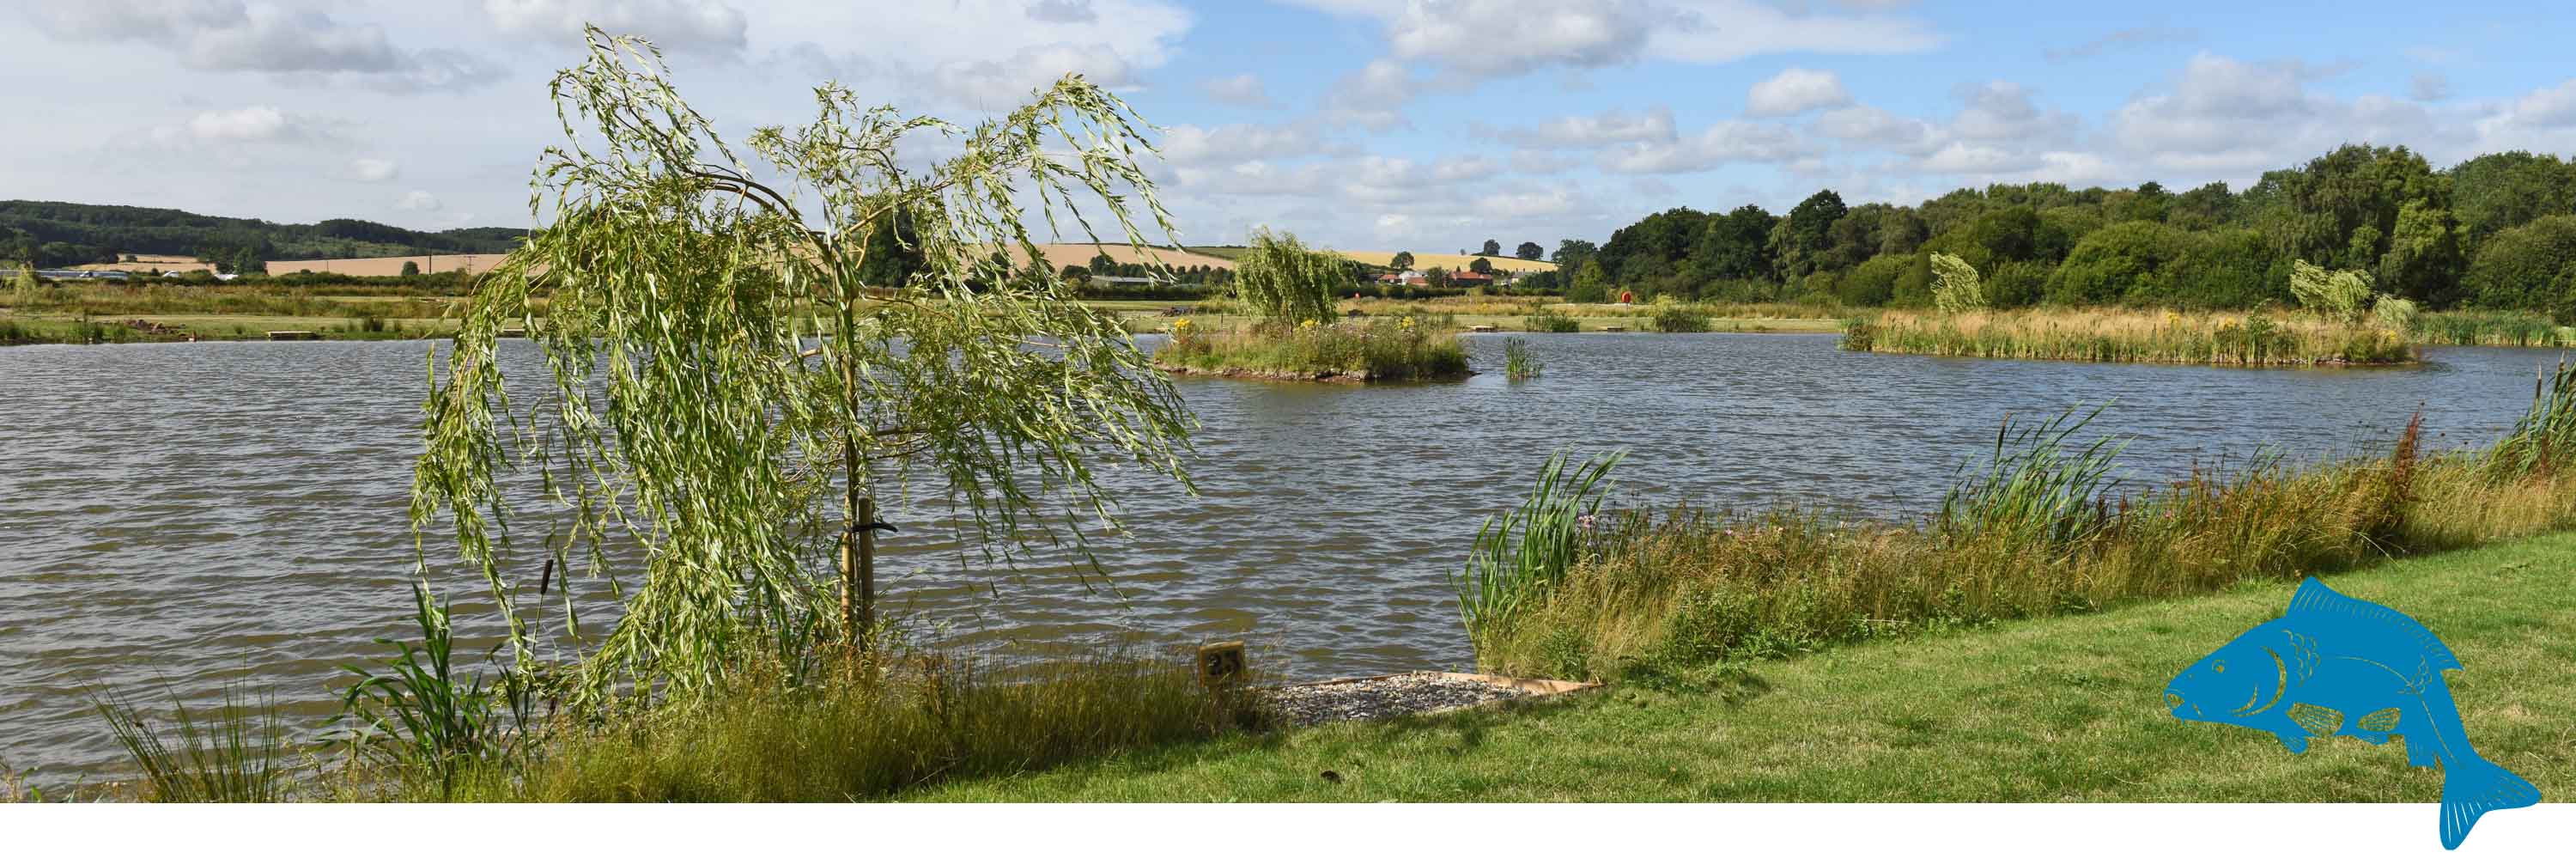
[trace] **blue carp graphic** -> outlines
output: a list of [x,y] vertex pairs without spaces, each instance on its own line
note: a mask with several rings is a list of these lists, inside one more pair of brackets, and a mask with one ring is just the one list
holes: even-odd
[[2284,617],[2254,627],[2180,673],[2166,686],[2164,698],[2174,716],[2184,720],[2242,726],[2272,733],[2291,753],[2304,753],[2312,736],[2354,736],[2378,745],[2401,735],[2410,765],[2443,769],[2440,837],[2445,848],[2456,849],[2484,812],[2535,805],[2541,795],[2528,781],[2482,758],[2471,745],[2442,671],[2462,668],[2452,651],[2420,623],[2393,609],[2338,593],[2311,576],[2295,592]]

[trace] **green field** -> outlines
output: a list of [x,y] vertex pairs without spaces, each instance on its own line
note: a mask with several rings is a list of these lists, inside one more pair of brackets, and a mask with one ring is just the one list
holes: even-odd
[[[2173,674],[2239,632],[2279,614],[2294,586],[2276,582],[2199,598],[2136,605],[2100,614],[2025,622],[1702,672],[1669,689],[1618,687],[1557,702],[1227,739],[1130,753],[1033,774],[957,782],[908,796],[929,801],[1188,801],[2433,802],[2440,793],[2438,772],[2406,767],[2404,751],[2344,737],[2318,741],[2306,755],[2290,755],[2268,733],[2179,721],[2166,714],[2159,692]],[[2329,579],[2339,591],[2407,611],[2444,637],[2468,668],[2448,675],[2472,739],[2487,757],[2527,778],[2551,799],[2576,795],[2576,683],[2576,601],[2567,597],[2576,534],[2562,534],[2398,562]]]

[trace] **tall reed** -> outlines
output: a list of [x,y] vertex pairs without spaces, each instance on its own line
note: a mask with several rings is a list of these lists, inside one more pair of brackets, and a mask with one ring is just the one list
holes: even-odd
[[94,707],[108,722],[112,735],[140,769],[144,799],[156,802],[273,802],[283,800],[290,785],[284,723],[273,703],[264,701],[254,709],[238,687],[226,690],[224,703],[212,712],[193,712],[182,702],[174,701],[167,734],[123,696],[111,691],[101,694]]
[[2402,333],[2370,325],[2333,323],[2307,316],[2284,317],[2262,312],[2239,314],[2040,309],[1939,315],[1897,310],[1846,323],[1846,350],[1962,357],[2262,366],[2403,364],[2420,360]]
[[2517,479],[2560,472],[2571,456],[2576,456],[2576,367],[2561,359],[2555,370],[2537,373],[2533,402],[2506,437],[2490,450],[2485,465],[2488,473],[2500,479]]
[[1522,338],[1514,337],[1505,339],[1505,375],[1509,381],[1523,381],[1537,377],[1544,371],[1544,364]]
[[1596,524],[1595,517],[1609,489],[1603,482],[1624,453],[1613,453],[1574,463],[1569,452],[1561,452],[1547,459],[1531,492],[1517,508],[1498,517],[1489,517],[1479,530],[1465,567],[1451,578],[1459,599],[1463,621],[1472,637],[1497,624],[1508,622],[1524,604],[1543,595],[1577,562]]
[[1935,519],[1952,541],[1994,536],[2041,545],[2060,545],[2089,536],[2107,521],[2102,502],[2121,482],[2112,472],[2127,440],[2105,435],[2078,448],[2076,437],[2108,408],[2108,404],[2084,413],[2072,409],[2033,424],[2015,425],[2009,416],[1999,425],[1985,472],[1963,474],[1945,495]]

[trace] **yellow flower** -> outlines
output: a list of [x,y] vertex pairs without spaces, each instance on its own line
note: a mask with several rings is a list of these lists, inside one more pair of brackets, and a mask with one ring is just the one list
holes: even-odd
[[2167,326],[2172,326],[2180,323],[2181,317],[2179,313],[2171,310],[2167,310],[2164,315],[2164,324]]
[[1401,319],[1398,326],[1403,330],[1410,331],[1415,327],[1415,321],[1413,317],[1408,316]]
[[1306,319],[1301,322],[1299,328],[1306,330],[1312,330],[1318,326],[1318,322],[1313,319]]

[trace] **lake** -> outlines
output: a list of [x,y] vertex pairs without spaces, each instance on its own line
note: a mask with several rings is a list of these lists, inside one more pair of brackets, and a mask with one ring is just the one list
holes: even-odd
[[[1832,335],[1526,335],[1548,366],[1542,378],[1515,384],[1500,377],[1501,337],[1470,337],[1480,375],[1458,384],[1371,387],[1187,378],[1174,383],[1200,418],[1197,497],[1129,470],[1106,478],[1123,492],[1129,534],[1097,543],[1107,580],[1085,580],[1049,558],[1013,574],[960,570],[959,550],[895,508],[885,516],[907,530],[884,544],[882,592],[930,636],[1014,656],[1109,640],[1158,647],[1241,637],[1261,667],[1308,678],[1464,666],[1472,662],[1447,585],[1484,517],[1511,506],[1550,452],[1628,450],[1615,490],[1623,504],[1815,505],[1882,520],[1920,516],[1993,440],[1999,420],[2112,401],[2095,428],[2133,436],[2125,462],[2136,486],[2272,446],[2299,460],[2382,448],[2420,403],[2432,446],[2484,445],[2528,405],[2534,368],[2556,352],[2436,347],[2421,368],[2360,370],[2273,370],[1943,359],[1839,352]],[[0,760],[52,783],[114,772],[123,760],[87,701],[102,682],[155,705],[168,693],[208,702],[230,683],[271,694],[303,725],[328,716],[341,664],[378,655],[375,636],[405,636],[415,554],[405,511],[430,342],[401,341],[0,348]],[[463,618],[476,610],[475,583],[440,573]],[[504,357],[532,378],[534,345],[509,340]],[[428,536],[432,561],[449,559],[452,545]]]

